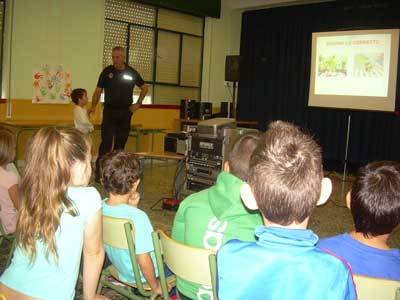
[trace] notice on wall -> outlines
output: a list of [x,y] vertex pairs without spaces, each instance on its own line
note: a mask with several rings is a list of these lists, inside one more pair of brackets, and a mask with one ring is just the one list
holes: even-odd
[[61,65],[54,67],[52,67],[46,64],[41,67],[34,70],[33,73],[33,97],[32,102],[40,104],[67,104],[70,102],[71,86],[71,74],[64,69]]

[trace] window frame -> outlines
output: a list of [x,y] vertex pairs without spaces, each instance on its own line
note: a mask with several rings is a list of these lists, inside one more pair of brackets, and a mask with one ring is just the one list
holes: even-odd
[[[159,10],[166,8],[149,5],[145,5],[155,9],[155,19],[154,26],[140,24],[133,21],[130,22],[104,16],[104,20],[106,21],[119,23],[127,25],[127,38],[124,46],[126,52],[127,64],[129,64],[130,42],[130,35],[131,27],[137,27],[151,29],[154,31],[153,49],[153,57],[152,76],[151,80],[145,80],[145,82],[152,89],[151,94],[151,105],[165,105],[158,103],[154,103],[155,87],[157,85],[161,85],[182,88],[198,89],[199,98],[201,99],[201,94],[204,53],[204,44],[205,22],[205,17],[187,13],[176,10],[177,12],[203,19],[202,20],[202,35],[192,34],[158,27],[158,18]],[[178,83],[172,83],[160,82],[156,80],[157,70],[157,58],[158,36],[159,31],[173,33],[179,35],[180,42],[179,49],[178,76]],[[193,36],[191,37],[201,38],[201,44],[199,84],[199,86],[181,85],[182,54],[183,44],[183,36]],[[130,1],[142,6],[143,3],[136,1]],[[167,106],[174,106],[171,104],[165,104]],[[174,11],[175,10],[167,9],[168,10]]]

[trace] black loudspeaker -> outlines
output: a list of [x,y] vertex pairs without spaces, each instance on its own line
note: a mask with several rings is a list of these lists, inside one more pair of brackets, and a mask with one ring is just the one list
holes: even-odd
[[180,119],[187,119],[188,117],[188,100],[184,99],[181,99],[180,106]]
[[199,119],[199,102],[196,100],[189,100],[188,103],[188,114],[187,118],[190,119]]
[[220,113],[221,117],[231,118],[233,115],[232,116],[233,110],[233,104],[230,102],[221,102],[220,109]]
[[238,82],[240,77],[240,56],[236,55],[234,56],[226,56],[225,69],[225,81],[227,81]]
[[211,118],[212,112],[212,103],[210,102],[200,102],[199,105],[199,119],[204,120]]

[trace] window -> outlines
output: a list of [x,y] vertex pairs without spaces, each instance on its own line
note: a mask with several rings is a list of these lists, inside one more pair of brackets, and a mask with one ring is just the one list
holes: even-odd
[[[112,64],[111,55],[113,47],[122,46],[126,48],[128,64],[137,70],[149,86],[149,92],[145,99],[144,104],[179,104],[181,99],[200,99],[203,44],[204,18],[142,4],[126,0],[105,0],[105,9],[104,47],[103,60],[103,67]],[[135,88],[134,97],[136,102],[140,90]]]

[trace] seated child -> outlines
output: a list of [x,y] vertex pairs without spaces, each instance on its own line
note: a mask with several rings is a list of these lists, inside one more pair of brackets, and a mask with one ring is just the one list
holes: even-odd
[[[152,225],[146,213],[138,208],[137,208],[140,196],[136,190],[140,181],[139,177],[140,173],[139,163],[134,154],[122,151],[113,151],[102,157],[100,164],[101,182],[105,189],[109,193],[109,197],[103,200],[103,215],[120,218],[130,219],[134,223],[135,229],[135,243],[138,263],[140,268],[143,282],[147,281],[153,291],[161,295],[162,294],[160,282],[157,278],[158,273],[151,234],[154,231]],[[106,255],[118,271],[119,278],[123,281],[135,283],[134,277],[129,254],[127,250],[118,249],[105,245]]]
[[[262,223],[261,215],[257,212],[250,212],[244,206],[240,197],[240,189],[242,185],[248,178],[250,158],[260,139],[259,133],[249,132],[239,137],[234,143],[223,166],[223,171],[219,174],[215,185],[187,197],[180,205],[175,217],[172,232],[172,238],[177,241],[191,246],[209,249],[216,251],[225,243],[232,239],[239,239],[245,241],[255,241],[254,228]],[[180,299],[212,299],[212,286],[201,285],[186,281],[177,277],[177,287]]]
[[396,280],[400,280],[400,249],[391,249],[387,243],[389,236],[400,223],[400,163],[396,162],[373,162],[361,168],[351,190],[346,197],[346,202],[351,211],[355,226],[353,231],[336,236],[324,239],[319,242],[318,246],[329,250],[347,260],[351,266],[354,273],[367,276],[378,277]]
[[15,141],[14,134],[9,130],[3,127],[0,130],[0,218],[6,234],[15,232],[18,215],[18,210],[20,206],[19,199],[19,176],[9,167],[12,163],[15,157]]
[[323,176],[321,153],[319,146],[307,135],[294,125],[280,121],[270,123],[268,130],[262,137],[258,146],[254,152],[250,164],[250,172],[248,182],[241,187],[241,195],[245,205],[250,209],[259,209],[263,217],[264,225],[256,226],[255,233],[258,237],[257,242],[247,242],[236,240],[228,241],[218,252],[217,256],[219,300],[235,299],[248,300],[267,299],[271,300],[294,299],[323,299],[352,300],[356,298],[351,272],[344,262],[316,247],[319,237],[307,228],[309,218],[316,205],[327,201],[332,189],[331,181]]
[[77,88],[72,91],[71,96],[72,101],[75,103],[74,114],[74,124],[77,129],[86,134],[91,132],[95,129],[89,119],[87,109],[86,111],[85,107],[88,102],[87,92],[86,90],[81,88]]

